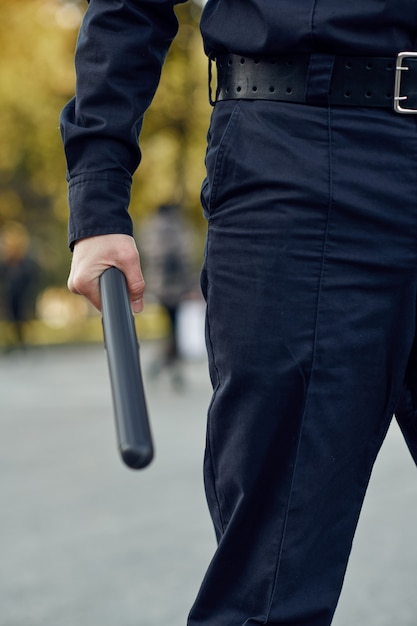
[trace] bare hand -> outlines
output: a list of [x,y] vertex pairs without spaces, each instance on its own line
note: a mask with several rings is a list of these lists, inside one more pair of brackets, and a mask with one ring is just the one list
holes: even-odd
[[101,305],[99,289],[99,277],[109,267],[114,266],[121,270],[126,276],[132,309],[135,313],[139,313],[143,308],[143,297],[145,285],[140,265],[139,254],[133,237],[121,234],[109,234],[82,239],[76,242],[74,249],[71,269],[68,281],[68,287],[71,292],[85,296],[97,309],[101,311]]

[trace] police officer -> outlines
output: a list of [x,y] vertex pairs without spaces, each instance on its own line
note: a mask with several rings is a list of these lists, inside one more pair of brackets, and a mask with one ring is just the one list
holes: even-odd
[[[207,175],[202,188],[202,201],[209,229],[201,284],[207,301],[207,342],[213,397],[208,416],[205,479],[207,497],[219,544],[189,617],[189,626],[328,626],[332,620],[372,467],[395,412],[413,456],[417,448],[414,341],[416,320],[417,270],[417,122],[416,0],[208,0],[201,21],[205,50],[216,65],[217,84],[207,152]],[[128,212],[131,176],[139,162],[138,136],[143,115],[153,96],[167,49],[177,30],[173,0],[90,0],[77,45],[77,94],[62,113],[62,128],[69,170],[70,244],[74,251],[69,287],[99,305],[98,276],[110,264],[126,272],[134,311],[141,311],[144,285]]]

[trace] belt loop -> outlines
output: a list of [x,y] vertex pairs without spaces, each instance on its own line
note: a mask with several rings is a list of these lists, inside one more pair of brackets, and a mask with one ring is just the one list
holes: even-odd
[[209,53],[208,58],[208,97],[210,105],[214,107],[215,104],[217,99],[218,93],[218,88],[216,88],[215,98],[213,100],[212,83],[212,66],[214,59],[213,55]]
[[335,57],[332,55],[314,53],[311,54],[306,87],[306,103],[313,105],[326,106],[328,103],[328,99],[333,71]]

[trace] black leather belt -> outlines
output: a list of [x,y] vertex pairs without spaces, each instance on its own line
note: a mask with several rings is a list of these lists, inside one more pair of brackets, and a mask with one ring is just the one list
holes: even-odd
[[319,54],[283,56],[275,58],[252,58],[231,54],[216,55],[217,77],[217,87],[214,102],[233,99],[272,100],[285,102],[340,106],[357,106],[394,108],[399,113],[417,113],[417,52],[404,52],[395,57],[368,57],[323,55]]

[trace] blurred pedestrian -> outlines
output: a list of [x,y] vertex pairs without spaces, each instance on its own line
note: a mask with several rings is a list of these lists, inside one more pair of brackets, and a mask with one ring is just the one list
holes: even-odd
[[36,262],[30,252],[30,241],[28,233],[25,227],[19,223],[10,223],[4,227],[1,234],[0,279],[1,294],[6,316],[11,323],[12,335],[11,340],[7,342],[6,349],[17,347],[23,348],[26,346],[25,323],[32,312],[33,299],[38,272]]
[[163,354],[152,365],[150,374],[157,376],[165,367],[170,370],[172,381],[178,388],[184,384],[181,366],[181,353],[179,344],[178,325],[181,304],[192,294],[198,284],[196,271],[193,265],[194,238],[192,229],[183,216],[179,204],[161,204],[155,213],[141,229],[139,240],[142,254],[142,258],[151,292],[165,312],[169,323],[169,330],[167,339],[164,345]]

